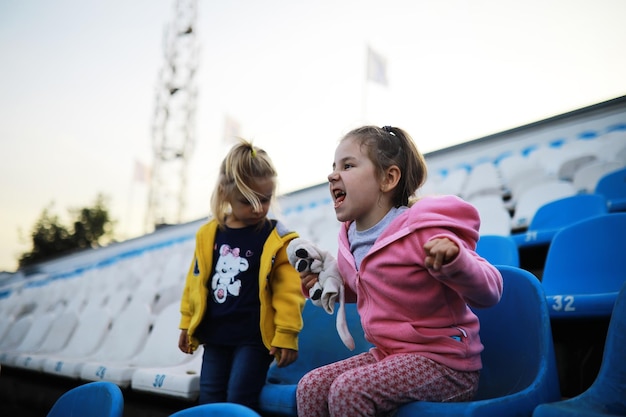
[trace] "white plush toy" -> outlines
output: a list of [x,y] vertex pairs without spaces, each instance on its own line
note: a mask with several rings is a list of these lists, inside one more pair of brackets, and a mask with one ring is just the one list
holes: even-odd
[[309,291],[309,297],[316,306],[320,306],[329,314],[333,315],[335,303],[339,302],[336,320],[336,328],[343,343],[352,351],[355,346],[354,341],[348,329],[345,314],[344,285],[338,270],[335,258],[327,252],[319,249],[313,243],[301,238],[296,238],[290,242],[287,248],[287,252],[290,263],[300,273],[307,271],[318,274],[318,281]]

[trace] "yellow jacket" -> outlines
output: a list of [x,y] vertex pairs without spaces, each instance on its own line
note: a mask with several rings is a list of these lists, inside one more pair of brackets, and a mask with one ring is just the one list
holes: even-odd
[[[264,345],[269,349],[274,347],[298,350],[298,335],[303,326],[302,313],[305,299],[302,293],[300,275],[289,263],[286,251],[289,242],[299,236],[296,232],[288,231],[282,223],[274,221],[276,223],[264,245],[261,260],[259,275],[259,296],[261,307],[259,324]],[[203,317],[207,306],[208,282],[212,274],[213,254],[213,247],[218,224],[214,219],[200,228],[196,234],[195,255],[186,278],[180,309],[182,315],[179,328],[187,330],[192,348],[197,349],[199,342],[193,335]],[[197,262],[198,270],[194,270]]]

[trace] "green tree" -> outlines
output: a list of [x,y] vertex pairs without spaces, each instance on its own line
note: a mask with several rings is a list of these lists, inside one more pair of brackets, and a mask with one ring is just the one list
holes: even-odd
[[52,203],[44,209],[41,216],[35,224],[31,232],[32,244],[32,250],[22,255],[19,261],[19,266],[24,267],[81,249],[94,248],[104,245],[112,239],[114,222],[111,218],[107,206],[107,200],[103,195],[99,194],[93,207],[88,207],[77,209],[68,209],[73,221],[71,228],[62,225],[57,215],[52,214]]

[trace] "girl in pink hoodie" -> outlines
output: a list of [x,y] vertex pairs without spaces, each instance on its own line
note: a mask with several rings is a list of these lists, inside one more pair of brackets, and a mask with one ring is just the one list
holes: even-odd
[[[373,416],[390,414],[402,404],[414,401],[466,401],[472,398],[478,386],[482,346],[479,335],[479,320],[469,307],[488,307],[498,303],[502,293],[502,278],[498,270],[475,253],[480,222],[479,215],[473,206],[454,196],[424,197],[416,201],[411,200],[426,178],[425,160],[408,134],[400,128],[365,126],[348,133],[337,145],[332,172],[328,177],[337,219],[343,223],[340,231],[337,263],[346,288],[346,301],[356,302],[366,337],[374,346],[370,351],[311,371],[300,380],[297,390],[298,415],[302,417],[323,416]],[[304,288],[311,288],[318,277],[313,274],[302,277]]]

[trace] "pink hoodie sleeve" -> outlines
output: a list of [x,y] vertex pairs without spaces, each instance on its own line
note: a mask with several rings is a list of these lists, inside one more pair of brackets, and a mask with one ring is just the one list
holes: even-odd
[[446,264],[438,271],[430,269],[429,273],[435,278],[454,290],[472,307],[488,307],[496,304],[500,300],[502,293],[502,278],[500,272],[492,265],[476,254],[475,250],[477,241],[479,237],[480,217],[474,206],[455,196],[444,196],[436,198],[426,199],[422,203],[421,211],[423,215],[419,223],[421,227],[420,234],[428,241],[438,238],[447,238],[455,242],[459,249],[457,257],[451,262]]
[[480,308],[489,307],[498,303],[502,295],[503,281],[500,272],[492,265],[480,257],[472,250],[468,248],[455,236],[448,234],[440,234],[432,238],[445,237],[454,241],[459,247],[460,251],[456,258],[451,262],[442,266],[439,271],[429,270],[430,274],[437,279],[460,294],[463,298],[470,306]]

